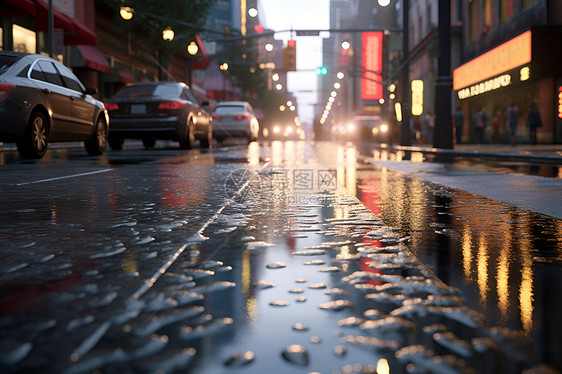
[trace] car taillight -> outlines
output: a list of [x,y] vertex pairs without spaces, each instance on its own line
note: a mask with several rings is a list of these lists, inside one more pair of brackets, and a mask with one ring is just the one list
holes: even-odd
[[215,120],[219,120],[221,117],[217,115],[214,115],[213,118]]
[[0,102],[4,101],[10,94],[11,92],[16,86],[12,84],[0,83]]
[[247,115],[239,115],[235,118],[238,120],[247,119],[249,118],[249,115],[245,114]]
[[105,109],[109,111],[111,110],[115,110],[119,109],[119,108],[118,104],[114,103],[104,103],[104,105]]
[[183,108],[186,104],[185,102],[177,101],[170,101],[168,102],[161,102],[158,107],[160,109],[179,109]]

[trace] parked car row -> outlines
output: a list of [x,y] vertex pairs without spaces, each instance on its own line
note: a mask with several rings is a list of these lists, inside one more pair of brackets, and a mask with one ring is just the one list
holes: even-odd
[[202,148],[210,148],[214,138],[221,142],[229,138],[243,137],[250,141],[258,140],[259,123],[250,104],[246,102],[223,102],[216,105],[214,116],[210,114],[209,102],[200,103],[186,84],[173,82],[137,82],[126,85],[111,98],[103,103],[93,97],[97,94],[97,89],[87,89],[67,67],[53,59],[42,55],[0,51],[0,142],[15,142],[22,158],[41,158],[47,150],[49,142],[84,141],[86,151],[91,155],[103,155],[107,142],[112,149],[122,149],[125,139],[140,139],[147,148],[154,147],[157,139],[178,141],[181,149],[193,148],[197,139]]

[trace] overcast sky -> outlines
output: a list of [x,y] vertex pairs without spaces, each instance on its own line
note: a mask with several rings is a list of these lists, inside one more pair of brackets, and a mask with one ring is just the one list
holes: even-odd
[[[329,0],[261,0],[261,7],[265,15],[265,27],[276,31],[280,30],[301,29],[329,29]],[[314,71],[315,68],[322,65],[322,42],[320,37],[295,37],[297,44],[297,67],[300,71],[288,73],[288,89],[294,93],[298,100],[299,106],[299,115],[301,122],[312,123],[313,115],[313,107],[309,104],[317,102],[316,92],[312,93],[296,92],[306,90],[316,90],[317,77]],[[290,39],[290,33],[277,33],[274,38],[286,40]],[[325,101],[326,97],[319,100]]]

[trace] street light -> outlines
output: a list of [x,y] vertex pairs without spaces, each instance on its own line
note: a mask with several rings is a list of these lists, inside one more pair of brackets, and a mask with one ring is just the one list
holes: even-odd
[[129,20],[132,19],[134,10],[130,7],[123,6],[121,7],[120,8],[120,13],[121,17],[125,20]]
[[187,49],[188,53],[193,56],[197,54],[199,48],[198,47],[196,43],[192,41],[188,46]]
[[172,41],[174,38],[174,31],[169,27],[166,28],[166,29],[162,31],[162,36],[164,40],[168,41]]

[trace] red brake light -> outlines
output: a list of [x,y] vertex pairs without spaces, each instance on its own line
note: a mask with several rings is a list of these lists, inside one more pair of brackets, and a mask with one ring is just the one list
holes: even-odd
[[249,115],[246,114],[244,115],[239,115],[235,118],[238,120],[247,119],[249,118]]
[[177,101],[171,101],[167,102],[161,102],[158,107],[160,109],[170,109],[174,110],[183,108],[186,104],[185,102]]
[[10,94],[11,92],[16,86],[12,84],[0,83],[0,102],[4,101]]
[[213,118],[215,120],[219,120],[220,118],[220,116],[216,115],[214,115]]
[[111,110],[115,110],[119,109],[119,108],[118,104],[114,103],[104,103],[104,105],[105,109],[109,111]]

